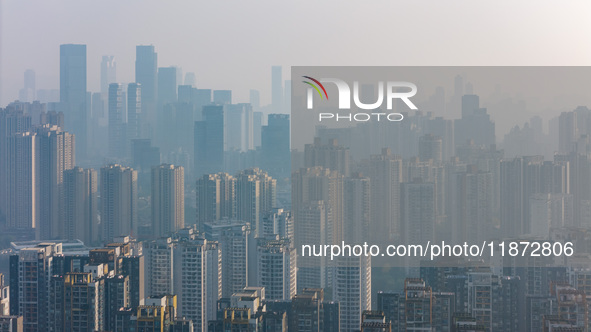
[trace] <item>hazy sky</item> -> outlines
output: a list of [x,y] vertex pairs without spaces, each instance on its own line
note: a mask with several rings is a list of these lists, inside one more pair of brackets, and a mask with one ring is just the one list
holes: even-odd
[[249,88],[261,89],[263,105],[270,100],[270,65],[284,65],[284,78],[289,76],[288,67],[294,65],[591,65],[591,0],[546,1],[519,0],[505,1],[455,0],[333,0],[328,1],[308,0],[289,1],[277,0],[222,1],[86,0],[0,0],[0,106],[16,99],[23,84],[23,71],[30,68],[37,72],[37,89],[59,88],[59,45],[65,43],[87,43],[88,89],[98,91],[101,55],[116,55],[118,82],[130,82],[134,80],[135,45],[152,43],[157,49],[159,66],[179,65],[186,72],[196,72],[198,88],[234,89],[234,101],[247,101]]

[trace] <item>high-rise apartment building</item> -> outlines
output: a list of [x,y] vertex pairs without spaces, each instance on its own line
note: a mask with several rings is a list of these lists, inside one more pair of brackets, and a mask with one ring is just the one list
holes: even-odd
[[430,134],[419,137],[419,160],[424,161],[433,160],[433,162],[442,162],[443,158],[443,141],[441,137]]
[[102,330],[114,330],[117,323],[117,315],[120,308],[129,307],[129,276],[117,275],[112,274],[105,277],[103,281],[104,285],[103,301],[104,309],[99,319],[103,325]]
[[[32,167],[34,159],[35,143],[34,133],[22,134],[31,130],[32,117],[22,110],[0,109],[0,215],[3,215],[9,227],[25,229],[34,227],[34,215],[33,204],[35,195],[34,168]],[[25,204],[29,207],[10,208],[15,204]],[[20,197],[19,202],[13,202],[14,197]],[[20,133],[20,138],[14,138],[16,133]],[[17,194],[13,190],[23,191]],[[17,183],[21,184],[16,188]],[[15,181],[12,185],[10,181]]]
[[114,237],[132,235],[137,234],[137,202],[138,198],[137,177],[137,172],[131,168],[115,164],[100,168],[100,212],[102,228],[102,240],[106,242],[111,241]]
[[268,238],[277,235],[281,238],[286,238],[291,240],[291,241],[295,246],[294,239],[294,229],[292,213],[286,210],[278,208],[275,208],[268,212],[262,217],[261,226],[259,230],[259,237],[263,237]]
[[451,233],[454,243],[462,243],[465,241],[474,241],[478,243],[488,239],[492,227],[493,207],[493,176],[491,172],[487,172],[479,171],[476,165],[468,165],[465,172],[455,172],[449,181],[451,197],[449,197],[451,209],[449,213],[452,229]]
[[384,243],[399,236],[401,230],[400,219],[400,183],[402,180],[402,161],[400,157],[391,153],[390,149],[384,149],[380,155],[371,155],[369,165],[369,176],[371,180],[371,197],[376,197],[371,202],[372,221],[370,227],[371,240],[377,243]]
[[184,227],[184,167],[164,164],[163,164],[161,165],[152,167],[152,174],[152,233],[155,238],[169,235]]
[[322,144],[321,139],[316,137],[313,144],[306,144],[304,150],[304,167],[308,167],[321,166],[328,169],[334,170],[345,176],[349,176],[349,149],[341,145],[339,145],[336,139],[329,140],[328,144]]
[[[511,160],[502,160],[500,171],[500,191],[501,229],[503,236],[514,237],[531,233],[531,218],[530,199],[532,195],[540,193],[569,193],[570,183],[578,182],[575,187],[584,181],[572,181],[572,174],[568,168],[570,163],[544,161],[543,156],[531,156],[529,157],[518,157]],[[575,205],[575,217],[577,211]]]
[[221,221],[208,222],[203,225],[203,233],[208,241],[214,241],[218,242],[221,250],[222,260],[222,297],[228,297],[234,293],[238,292],[248,285],[249,265],[248,267],[249,254],[250,224],[239,220],[219,220]]
[[236,177],[236,219],[249,222],[253,227],[257,236],[261,227],[261,219],[263,215],[271,211],[276,205],[276,180],[271,177],[266,173],[257,168],[240,171]]
[[266,298],[270,300],[290,300],[295,295],[297,290],[296,261],[296,250],[289,239],[276,237],[267,238],[257,238],[257,250],[256,254],[257,258],[256,275],[257,277],[253,284],[265,288]]
[[91,273],[77,272],[79,273],[67,273],[64,275],[55,275],[51,277],[49,289],[49,307],[48,311],[49,325],[46,330],[54,332],[63,331],[84,331],[97,330],[99,327],[99,311],[102,292],[99,287],[99,282],[94,279]]
[[369,240],[371,220],[371,180],[359,173],[355,173],[350,177],[344,179],[343,192],[344,199],[343,210],[343,236],[346,243],[362,243]]
[[299,240],[297,238],[301,236],[307,236],[298,232],[299,214],[299,209],[303,207],[310,202],[322,201],[325,207],[326,233],[326,243],[340,243],[343,238],[343,176],[337,171],[326,169],[318,166],[310,168],[303,168],[293,174],[292,179],[292,202],[296,228],[296,244]]
[[371,257],[365,256],[357,257],[353,256],[347,257],[338,257],[336,262],[333,283],[333,299],[340,304],[340,331],[347,331],[351,332],[358,331],[361,325],[361,318],[362,312],[371,308]]
[[0,189],[3,199],[0,204],[2,207],[1,211],[9,228],[22,230],[31,229],[38,227],[38,215],[37,202],[39,190],[38,185],[40,181],[37,176],[38,150],[38,141],[35,132],[22,132],[0,140],[3,144],[2,151],[2,167],[0,174],[2,185]]
[[96,170],[92,169],[85,169],[78,167],[64,171],[65,226],[65,230],[64,234],[66,239],[71,240],[80,239],[87,245],[96,245],[99,241],[100,237],[100,233],[98,221],[98,179]]
[[188,237],[180,238],[173,251],[174,260],[172,269],[173,277],[173,289],[178,298],[178,317],[184,317],[193,321],[193,325],[199,330],[205,331],[209,320],[215,319],[215,310],[222,293],[222,254],[218,242],[210,241],[194,235]]
[[[325,204],[323,200],[307,202],[298,208],[297,217],[294,221],[295,244],[296,248],[304,248],[301,246],[314,244],[322,246],[332,242],[327,235],[328,223],[327,219],[332,221],[332,214],[327,212],[328,207]],[[298,270],[297,274],[298,290],[299,291],[305,288],[320,288],[327,287],[328,283],[327,270],[327,260],[325,256],[315,257],[310,257],[310,255],[300,255],[298,258]]]
[[204,223],[224,219],[231,219],[236,217],[236,183],[234,177],[226,173],[219,173],[217,174],[207,174],[198,179],[196,186],[197,210],[197,226],[202,232]]
[[75,162],[75,138],[72,134],[62,131],[56,126],[45,125],[36,128],[37,147],[37,156],[36,160],[37,166],[36,176],[38,188],[37,205],[38,209],[37,214],[37,218],[38,222],[36,230],[36,235],[38,239],[53,239],[63,237],[65,233],[64,226],[64,182],[63,184],[64,171],[74,168]]
[[145,259],[145,270],[144,274],[148,276],[145,280],[145,292],[147,296],[156,296],[159,294],[173,294],[173,288],[172,267],[173,257],[172,255],[175,244],[174,245],[171,238],[161,238],[150,241],[143,242],[143,252]]
[[221,297],[222,287],[222,255],[218,242],[206,240],[201,236],[195,234],[191,228],[181,230],[170,237],[149,241],[144,244],[145,266],[145,275],[150,277],[146,279],[146,296],[163,296],[157,294],[177,294],[178,302],[177,315],[193,321],[193,325],[199,330],[206,330],[208,320],[214,320],[218,301]]
[[308,332],[333,331],[340,331],[340,310],[339,303],[335,302],[325,302],[323,289],[305,288],[292,299],[291,310],[288,318],[289,324],[288,323],[289,331]]
[[62,253],[62,244],[44,243],[34,247],[21,249],[17,255],[11,256],[10,261],[10,281],[11,287],[10,296],[11,314],[23,316],[23,331],[30,332],[36,332],[44,330],[49,320],[48,306],[50,293],[49,290],[51,274],[53,270],[54,258]]

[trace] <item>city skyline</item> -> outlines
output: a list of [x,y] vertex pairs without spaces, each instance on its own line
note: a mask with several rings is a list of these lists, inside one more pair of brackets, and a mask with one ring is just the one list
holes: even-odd
[[413,2],[378,0],[368,5],[350,1],[328,2],[191,3],[130,0],[93,3],[65,0],[29,7],[34,1],[0,2],[0,332],[130,332],[407,332],[497,332],[587,332],[591,330],[591,70],[591,46],[582,43],[591,24],[583,13],[591,3],[534,6],[521,0],[494,5],[466,0]]

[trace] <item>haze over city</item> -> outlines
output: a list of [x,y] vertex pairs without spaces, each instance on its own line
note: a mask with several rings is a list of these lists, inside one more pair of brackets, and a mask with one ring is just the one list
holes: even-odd
[[589,2],[493,2],[460,0],[392,1],[154,1],[12,1],[0,0],[0,332],[389,332],[418,331],[441,332],[589,332],[591,324],[591,68]]
[[377,0],[368,4],[357,1],[276,1],[266,0],[254,2],[234,1],[227,2],[207,1],[74,1],[17,1],[1,0],[0,8],[0,106],[15,100],[23,81],[22,73],[27,69],[36,70],[39,90],[59,87],[59,44],[76,43],[88,45],[88,91],[98,91],[101,55],[115,55],[118,66],[118,81],[134,82],[135,45],[151,44],[156,46],[159,56],[159,66],[181,66],[184,72],[195,72],[198,87],[233,90],[238,102],[247,102],[249,89],[260,89],[262,105],[270,102],[269,67],[283,64],[286,78],[291,65],[589,65],[591,60],[591,44],[579,42],[587,39],[591,28],[587,15],[591,10],[589,1],[577,0],[558,3],[551,1],[537,1],[533,7],[531,1],[491,2],[460,0],[438,1],[403,1]]

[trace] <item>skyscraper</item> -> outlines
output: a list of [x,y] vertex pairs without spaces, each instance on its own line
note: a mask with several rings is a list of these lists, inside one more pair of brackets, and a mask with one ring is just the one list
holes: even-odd
[[126,155],[126,145],[127,141],[126,134],[126,129],[124,105],[124,98],[123,85],[118,83],[111,83],[109,87],[108,118],[109,146],[109,156],[117,160],[122,160]]
[[433,160],[433,162],[442,162],[443,158],[443,143],[442,139],[443,138],[429,134],[419,137],[419,160],[424,161]]
[[30,118],[17,111],[3,111],[0,115],[0,152],[3,164],[0,170],[0,178],[2,202],[0,206],[8,224],[18,229],[28,229],[35,228],[37,238],[44,239],[56,238],[64,235],[63,214],[64,210],[63,187],[63,171],[72,168],[75,163],[75,156],[74,137],[56,126],[44,125],[35,128],[34,133],[30,127]]
[[44,330],[48,322],[49,284],[54,262],[54,256],[62,254],[62,248],[61,244],[45,243],[36,247],[26,248],[19,251],[18,255],[11,256],[10,260],[11,290],[10,294],[11,314],[23,316],[23,331],[30,332],[36,332]]
[[196,76],[194,72],[188,72],[185,74],[184,81],[183,85],[188,85],[194,87],[196,83]]
[[455,120],[454,127],[455,132],[454,137],[456,147],[464,145],[470,140],[473,140],[476,145],[482,145],[486,147],[495,144],[495,124],[491,120],[486,108],[481,108],[479,102],[479,96],[470,94],[462,96],[462,117]]
[[100,79],[101,89],[101,93],[106,100],[108,91],[110,83],[114,83],[117,81],[116,76],[116,64],[114,56],[110,55],[102,55],[101,68]]
[[[502,160],[500,168],[500,185],[501,229],[503,236],[513,237],[531,233],[531,218],[530,199],[532,195],[539,193],[568,193],[569,183],[573,183],[577,186],[585,183],[584,178],[577,181],[568,181],[570,172],[566,170],[569,163],[543,161],[543,156],[517,157],[511,160]],[[588,168],[585,172],[585,178],[589,178]],[[587,184],[582,187],[588,188]]]
[[100,238],[100,233],[98,221],[98,185],[97,172],[92,169],[85,169],[78,167],[64,171],[65,223],[65,238],[71,240],[79,239],[89,246],[97,244]]
[[152,233],[155,238],[169,235],[184,227],[184,168],[181,166],[164,164],[152,167],[152,205]]
[[205,330],[208,320],[214,319],[218,300],[221,296],[222,285],[221,280],[222,258],[218,243],[206,240],[201,236],[193,233],[193,229],[188,228],[181,230],[169,238],[162,238],[145,242],[144,246],[145,264],[145,275],[151,277],[146,280],[146,290],[147,296],[162,296],[156,294],[176,294],[178,298],[178,316],[188,318],[201,330]]
[[173,250],[176,245],[170,237],[166,238],[160,238],[150,241],[145,241],[143,244],[143,251],[145,262],[144,266],[145,270],[144,274],[150,277],[146,278],[145,290],[146,296],[157,296],[157,294],[172,294],[173,292],[172,266],[173,262]]
[[234,151],[245,152],[254,148],[253,141],[253,112],[250,104],[240,103],[242,104],[235,104],[225,105],[225,128],[224,132],[226,133],[225,142],[225,150]]
[[306,144],[304,151],[304,167],[308,167],[321,166],[325,168],[338,171],[345,176],[349,176],[349,149],[341,145],[339,145],[337,139],[330,139],[328,144],[322,144],[321,139],[316,137],[313,144]]
[[237,220],[219,220],[221,221],[205,223],[203,232],[207,241],[214,241],[218,242],[221,250],[222,258],[222,297],[228,297],[235,293],[243,290],[249,283],[248,279],[249,269],[248,263],[249,251],[250,225],[245,222]]
[[66,129],[77,137],[79,153],[80,157],[86,158],[88,125],[87,102],[87,79],[86,56],[86,45],[65,44],[60,46],[60,101],[63,105],[66,122]]
[[132,166],[140,172],[147,172],[151,171],[151,167],[155,166],[160,164],[160,151],[158,147],[153,147],[150,139],[133,139],[131,142],[132,150],[131,152]]
[[281,238],[287,238],[291,240],[293,245],[294,237],[294,231],[293,218],[291,212],[280,208],[274,208],[262,216],[261,227],[258,232],[260,237],[273,237],[277,235]]
[[194,164],[196,169],[195,175],[199,176],[210,173],[216,173],[222,171],[224,164],[224,113],[223,106],[217,105],[203,106],[203,120],[195,122],[194,138],[195,160]]
[[[137,139],[142,137],[142,132],[143,118],[141,106],[142,104],[141,85],[137,83],[129,83],[127,90],[127,140]],[[127,143],[128,147],[130,145]]]
[[118,236],[133,235],[137,234],[137,172],[131,168],[115,164],[107,166],[101,168],[100,175],[100,207],[102,230],[102,241],[107,242]]
[[118,274],[129,276],[130,279],[129,286],[130,307],[136,307],[140,304],[141,300],[145,298],[145,281],[146,277],[144,273],[145,271],[145,257],[141,255],[126,253],[118,257],[117,265],[118,265],[116,269]]
[[276,203],[276,180],[271,177],[266,173],[257,168],[241,171],[236,178],[236,219],[249,222],[254,229],[256,236],[260,234],[259,229],[261,229],[261,217],[275,207]]
[[207,174],[198,179],[196,185],[196,190],[197,218],[196,223],[200,231],[203,231],[203,225],[207,222],[212,222],[223,219],[233,219],[236,215],[236,182],[234,177],[226,173],[220,173],[216,174]]
[[173,103],[177,101],[177,67],[159,67],[158,70],[158,102],[161,106],[169,103]]
[[117,314],[120,308],[129,307],[129,276],[111,274],[105,277],[104,282],[104,309],[99,320],[105,326],[99,330],[115,330]]
[[347,331],[351,332],[358,331],[361,324],[361,316],[362,312],[371,308],[371,257],[367,256],[353,257],[341,257],[337,258],[334,275],[333,297],[340,305],[340,331]]
[[577,126],[577,112],[562,112],[559,117],[558,140],[558,150],[563,153],[568,153],[573,151],[573,146],[575,141],[579,138],[579,134]]
[[[435,185],[431,182],[425,182],[420,178],[416,178],[411,182],[403,183],[401,187],[400,216],[401,214],[401,239],[408,244],[416,244],[427,245],[429,240],[433,242],[435,234]],[[417,268],[419,263],[417,260],[407,259],[407,268]],[[410,270],[409,274],[413,274],[413,277],[419,277],[419,272]]]
[[222,293],[222,278],[221,274],[222,266],[222,254],[217,242],[211,241],[192,235],[193,236],[180,238],[173,252],[174,259],[173,266],[173,283],[174,291],[178,297],[178,316],[192,320],[194,325],[202,331],[206,330],[208,320],[214,319],[217,302],[220,298]]
[[194,116],[195,120],[203,120],[203,106],[208,105],[212,103],[212,89],[195,89],[193,96],[193,104],[195,108],[195,112]]
[[379,198],[371,201],[372,221],[370,227],[370,234],[372,234],[373,240],[379,243],[384,243],[399,235],[400,229],[399,213],[400,209],[400,184],[402,177],[402,161],[400,157],[391,153],[389,149],[383,149],[381,155],[372,155],[370,159],[370,165],[369,176],[371,180],[371,197]]
[[362,243],[368,239],[371,221],[371,182],[369,178],[363,176],[362,174],[356,173],[349,178],[345,178],[343,189],[344,190],[343,233],[344,241],[351,244],[356,243]]
[[263,113],[261,112],[255,112],[257,111],[253,112],[253,144],[254,148],[260,147],[261,145],[261,134],[263,122]]
[[261,141],[262,165],[265,165],[265,170],[272,176],[276,178],[283,178],[289,176],[291,171],[290,129],[290,119],[288,114],[269,114],[267,126],[263,126],[261,132]]
[[36,230],[38,239],[53,239],[65,236],[64,222],[64,194],[63,181],[64,171],[74,168],[75,162],[75,138],[72,134],[62,131],[56,126],[45,125],[36,129],[36,136],[38,140],[37,159],[38,168],[35,175],[39,178],[38,187],[39,191],[37,200],[38,212],[38,225]]
[[449,212],[452,229],[451,233],[454,243],[462,243],[465,241],[474,241],[477,243],[488,239],[492,225],[492,215],[493,176],[491,172],[487,172],[479,171],[476,165],[468,165],[466,172],[457,172],[453,174],[449,180],[451,197],[450,196],[452,210]]
[[155,125],[156,117],[156,103],[158,95],[157,60],[157,54],[153,45],[138,45],[136,48],[135,73],[135,82],[141,84],[142,88],[142,113],[144,113],[149,123],[153,126]]
[[98,281],[94,280],[91,273],[67,273],[64,275],[55,275],[51,277],[49,289],[49,326],[43,326],[49,331],[71,331],[98,330],[98,315],[102,293],[100,291]]
[[257,238],[257,250],[256,254],[257,258],[256,275],[256,280],[253,284],[257,286],[265,288],[265,297],[270,300],[290,300],[295,295],[297,290],[296,277],[296,250],[289,238],[280,238],[277,236],[268,238]]
[[230,90],[214,90],[213,93],[213,103],[220,105],[225,105],[232,104],[232,91]]
[[[29,151],[27,158],[23,160],[19,159],[26,155],[12,156],[10,151],[26,151],[19,148],[14,148],[9,150],[9,139],[13,139],[15,134],[30,131],[32,121],[31,116],[20,110],[4,109],[0,109],[0,214],[6,218],[7,224],[13,227],[22,223],[15,220],[19,219],[15,216],[8,216],[11,198],[17,197],[9,188],[9,181],[16,180],[16,175],[10,173],[19,171],[25,177],[19,180],[24,182],[16,182],[23,184],[19,189],[23,189],[28,188],[29,193],[21,194],[21,201],[26,202],[31,205],[30,209],[33,209],[34,187],[34,182],[26,181],[25,178],[33,180],[33,171],[32,164],[33,160],[28,161],[28,159],[34,158],[34,150]],[[29,228],[34,227],[34,216],[31,211],[27,221],[23,221],[22,227]],[[30,142],[30,149],[34,149],[34,138],[29,138]],[[31,165],[29,171],[28,176],[23,165]],[[20,213],[27,210],[18,208],[15,212]],[[20,142],[12,142],[12,144],[20,144]]]
[[[292,176],[292,203],[294,215],[294,223],[296,227],[296,243],[306,237],[315,235],[302,233],[302,231],[308,232],[309,231],[299,228],[300,221],[300,209],[309,203],[316,204],[315,202],[322,201],[325,208],[326,231],[325,244],[334,244],[341,243],[343,236],[343,177],[338,171],[334,171],[317,166],[310,168],[303,168],[296,172]],[[320,242],[305,241],[301,244],[319,243]],[[319,230],[308,230],[315,233]]]
[[260,91],[252,89],[249,92],[249,102],[252,106],[254,111],[258,111],[260,107]]
[[19,229],[23,230],[30,229],[37,227],[38,217],[37,205],[38,185],[40,181],[36,176],[37,168],[37,154],[38,146],[36,134],[29,132],[23,132],[4,139],[3,167],[0,171],[0,175],[4,180],[0,189],[4,194],[2,203],[2,213],[6,220],[7,226],[12,229]]
[[[297,221],[295,224],[295,244],[296,248],[302,248],[303,245],[315,244],[321,246],[331,243],[327,238],[328,224],[332,220],[332,216],[328,212],[323,200],[307,202],[298,208],[297,215]],[[298,270],[297,275],[298,291],[307,288],[320,288],[327,287],[328,283],[327,276],[327,259],[323,256],[314,258],[307,255],[298,257]]]

